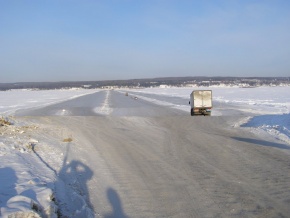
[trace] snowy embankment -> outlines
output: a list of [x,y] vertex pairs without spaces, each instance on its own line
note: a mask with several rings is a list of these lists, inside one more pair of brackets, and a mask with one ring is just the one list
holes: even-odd
[[[17,120],[9,116],[19,109],[31,108],[43,106],[59,102],[95,92],[97,90],[63,90],[41,91],[14,90],[12,91],[0,92],[0,116],[0,147],[0,217],[16,217],[20,218],[37,217],[57,217],[58,208],[55,202],[54,194],[57,177],[56,172],[45,164],[41,157],[38,154],[38,147],[47,144],[44,140],[40,142],[31,136],[36,134],[40,127],[33,124]],[[48,159],[53,159],[54,164],[57,165],[58,159],[63,159],[55,156],[53,157],[47,156]]]
[[[237,123],[233,125],[250,128],[254,132],[258,134],[269,134],[274,137],[290,144],[290,94],[290,87],[265,87],[249,88],[227,87],[210,87],[207,88],[213,91],[213,109],[212,116],[222,116],[235,115],[232,110],[239,111],[239,114],[247,117],[237,121]],[[139,89],[133,90],[133,92],[137,97],[156,104],[165,105],[174,108],[186,111],[189,111],[188,102],[190,92],[194,89],[206,89],[204,88],[148,88],[146,89]],[[169,97],[179,97],[184,99],[185,104],[175,104],[165,100]],[[164,100],[159,100],[162,95]],[[144,96],[145,93],[148,96]],[[131,92],[132,90],[127,90]]]
[[0,133],[1,137],[0,142],[0,209],[0,217],[27,217],[56,217],[57,207],[54,202],[53,186],[56,176],[53,171],[52,171],[44,165],[35,153],[35,146],[39,143],[36,139],[29,137],[33,132],[37,131],[38,127],[34,125],[27,125],[16,121],[11,118],[7,119],[0,118]]

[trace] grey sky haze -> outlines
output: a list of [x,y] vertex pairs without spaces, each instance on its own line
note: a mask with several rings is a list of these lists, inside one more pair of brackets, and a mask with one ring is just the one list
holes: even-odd
[[173,0],[70,0],[24,0],[0,0],[0,82],[46,81],[99,80],[145,78],[173,76],[290,76],[290,12],[290,0],[266,0],[262,1],[254,0],[211,0],[207,1]]

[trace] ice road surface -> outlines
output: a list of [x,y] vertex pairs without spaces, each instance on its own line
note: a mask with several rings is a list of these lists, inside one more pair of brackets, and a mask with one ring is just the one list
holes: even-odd
[[[20,122],[13,118],[6,119],[14,125],[0,127],[0,217],[6,217],[14,213],[13,217],[20,217],[21,213],[25,213],[25,217],[35,217],[39,216],[48,217],[57,217],[57,206],[54,202],[54,191],[57,190],[61,195],[65,196],[65,191],[64,184],[57,177],[57,172],[53,170],[62,165],[63,155],[62,151],[57,152],[50,147],[52,141],[43,137],[43,141],[39,142],[31,136],[37,132],[39,127],[27,122]],[[237,119],[236,127],[250,128],[250,130],[258,134],[269,134],[290,144],[290,118],[289,114],[290,108],[290,87],[266,87],[254,88],[218,87],[209,87],[213,92],[213,99],[214,103],[213,116],[220,116],[235,115],[232,110],[239,111],[246,116],[243,121]],[[90,94],[101,90],[64,90],[42,91],[15,90],[11,91],[0,92],[0,115],[6,117],[13,114],[16,110],[21,109],[39,107],[56,103],[83,95]],[[133,93],[137,96],[153,103],[172,107],[189,112],[189,106],[178,102],[188,102],[190,93],[193,88],[147,88],[149,89],[119,90],[124,92],[129,91]],[[72,193],[75,200],[74,203],[81,205],[81,210],[74,211],[74,205],[67,205],[67,209],[74,213],[76,217],[80,217],[84,216],[89,217],[93,213],[85,203],[84,197],[76,193]],[[41,154],[51,161],[51,165],[56,165],[52,168],[41,160],[37,152],[37,146],[40,142],[47,151]],[[109,104],[107,97],[106,100],[104,114],[112,108],[107,108]]]

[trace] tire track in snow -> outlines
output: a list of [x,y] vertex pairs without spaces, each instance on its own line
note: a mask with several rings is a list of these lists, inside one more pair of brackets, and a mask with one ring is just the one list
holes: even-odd
[[[134,97],[136,97],[145,101],[158,105],[165,106],[175,109],[181,110],[187,112],[189,111],[188,106],[186,105],[175,104],[170,102],[160,100],[153,98],[151,98],[141,95],[145,93],[140,93],[136,94],[135,92],[130,91],[130,95]],[[118,92],[124,94],[128,92],[122,91],[118,91]]]
[[113,110],[110,106],[109,102],[110,102],[111,91],[107,89],[105,99],[101,107],[98,107],[94,108],[94,112],[98,114],[100,114],[106,116],[110,115],[113,111]]

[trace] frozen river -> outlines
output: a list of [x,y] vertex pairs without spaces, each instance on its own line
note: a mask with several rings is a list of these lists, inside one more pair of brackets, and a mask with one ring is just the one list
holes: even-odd
[[[290,181],[289,144],[264,134],[256,134],[245,128],[240,128],[236,124],[252,115],[259,115],[262,106],[269,105],[271,110],[286,110],[288,104],[258,100],[256,104],[249,104],[241,98],[247,99],[251,96],[240,96],[239,103],[230,100],[221,98],[217,90],[214,102],[214,113],[212,117],[191,117],[189,113],[188,90],[179,90],[180,94],[167,95],[175,90],[163,91],[168,94],[154,93],[154,89],[143,90],[100,90],[72,98],[67,98],[49,105],[40,104],[28,107],[20,107],[22,99],[12,107],[18,123],[29,123],[40,127],[28,132],[19,132],[19,136],[15,135],[12,144],[19,147],[24,146],[20,137],[32,138],[37,142],[34,157],[32,153],[24,154],[23,162],[28,157],[41,163],[35,167],[45,169],[56,176],[49,185],[55,192],[61,215],[69,217],[222,217],[287,217],[290,213],[289,207],[290,195],[289,187]],[[22,165],[32,169],[32,164],[19,164],[19,169],[12,164],[8,164],[7,160],[13,161],[7,153],[20,155],[14,150],[9,148],[11,138],[9,133],[5,139],[5,130],[2,137],[2,159],[1,166],[7,166],[18,178],[27,179],[22,174]],[[248,125],[262,124],[276,116],[268,115],[266,116],[256,116]],[[18,193],[24,195],[32,192],[30,186],[23,182],[20,187],[26,187],[28,191]],[[28,180],[43,181],[41,175],[33,175]],[[71,137],[71,142],[66,144],[62,140]],[[286,114],[281,114],[280,119],[290,117]],[[7,196],[12,192],[0,189]],[[245,94],[248,90],[234,89]],[[33,192],[32,198],[38,196],[39,192]],[[41,96],[37,92],[32,94]]]

